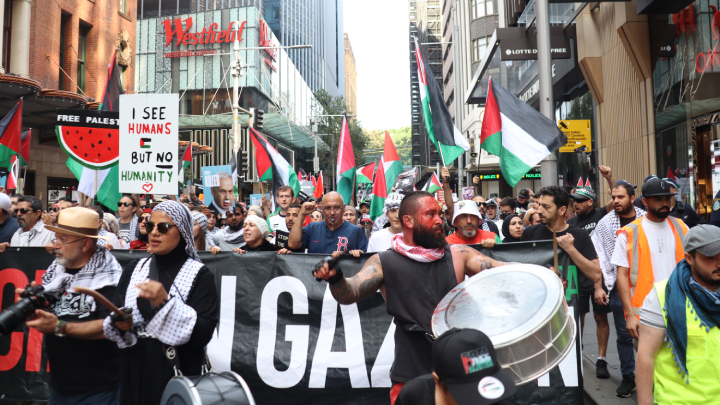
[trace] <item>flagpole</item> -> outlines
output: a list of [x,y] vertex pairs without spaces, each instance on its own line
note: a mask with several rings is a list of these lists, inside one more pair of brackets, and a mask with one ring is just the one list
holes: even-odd
[[94,199],[96,203],[98,200],[98,194],[97,196],[98,188],[98,170],[95,170],[94,177]]
[[26,164],[23,178],[23,182],[22,187],[21,194],[24,194],[24,188],[26,179],[27,171],[27,166]]

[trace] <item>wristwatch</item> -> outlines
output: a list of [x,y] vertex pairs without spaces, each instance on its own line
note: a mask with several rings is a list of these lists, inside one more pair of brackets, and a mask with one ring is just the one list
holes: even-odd
[[65,337],[66,335],[67,334],[61,333],[61,331],[63,329],[63,325],[66,325],[66,322],[65,322],[61,320],[60,319],[54,331],[54,334],[59,337]]

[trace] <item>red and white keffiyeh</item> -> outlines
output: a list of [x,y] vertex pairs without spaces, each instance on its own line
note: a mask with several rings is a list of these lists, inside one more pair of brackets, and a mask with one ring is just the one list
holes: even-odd
[[444,255],[445,248],[438,248],[430,249],[419,246],[410,246],[404,243],[402,234],[397,234],[391,240],[391,248],[398,253],[418,262],[428,263],[441,259]]

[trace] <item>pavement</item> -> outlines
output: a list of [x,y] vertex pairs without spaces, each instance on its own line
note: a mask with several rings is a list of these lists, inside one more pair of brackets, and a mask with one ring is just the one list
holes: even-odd
[[615,392],[620,385],[622,380],[620,369],[620,363],[617,350],[615,329],[612,313],[608,314],[608,320],[610,327],[610,335],[606,358],[610,375],[610,379],[598,379],[595,375],[595,364],[597,360],[598,352],[598,348],[595,319],[592,312],[586,314],[583,338],[583,369],[584,387],[586,395],[586,402],[593,402],[598,405],[637,405],[637,396],[635,391],[630,398],[622,398],[615,395]]

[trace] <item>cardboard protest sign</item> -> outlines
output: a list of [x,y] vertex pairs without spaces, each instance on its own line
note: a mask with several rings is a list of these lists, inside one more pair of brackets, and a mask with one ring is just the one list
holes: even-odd
[[230,165],[221,165],[219,166],[208,166],[202,167],[201,172],[204,195],[204,204],[209,207],[211,211],[225,214],[223,213],[235,205],[234,183],[232,176],[232,170]]
[[120,138],[121,136],[119,159],[119,191],[123,193],[133,193],[144,194],[148,193],[173,195],[177,194],[178,152],[178,129],[179,125],[178,94],[125,94],[120,96]]

